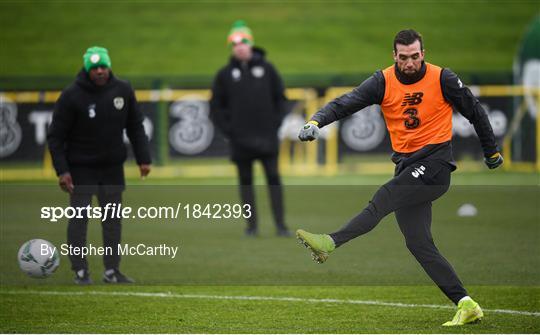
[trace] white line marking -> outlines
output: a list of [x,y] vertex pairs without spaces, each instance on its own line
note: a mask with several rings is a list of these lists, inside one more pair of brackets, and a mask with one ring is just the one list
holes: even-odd
[[[107,291],[74,291],[70,292],[52,291],[38,291],[31,290],[27,291],[0,291],[0,294],[11,294],[15,295],[22,294],[48,295],[67,296],[72,296],[76,295],[81,296],[88,295],[146,297],[167,298],[196,299],[227,300],[267,301],[299,302],[304,303],[325,303],[348,304],[383,306],[409,308],[453,309],[456,307],[449,305],[419,304],[413,304],[394,302],[388,302],[372,300],[333,299],[315,298],[280,297],[262,296],[237,296],[215,295],[193,294],[176,294],[168,292],[129,292]],[[521,311],[502,309],[483,309],[484,312],[533,316],[537,317],[540,316],[540,312]]]

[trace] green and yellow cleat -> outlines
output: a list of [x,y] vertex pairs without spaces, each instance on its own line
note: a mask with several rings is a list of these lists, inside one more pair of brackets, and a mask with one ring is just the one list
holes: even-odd
[[461,326],[466,324],[479,322],[484,316],[483,312],[478,303],[471,299],[466,299],[468,300],[463,300],[458,303],[458,309],[453,319],[443,324],[443,326]]
[[320,264],[326,261],[330,252],[332,252],[335,248],[335,244],[333,240],[330,235],[322,234],[313,234],[300,229],[296,231],[296,236],[300,243],[310,250],[313,260]]

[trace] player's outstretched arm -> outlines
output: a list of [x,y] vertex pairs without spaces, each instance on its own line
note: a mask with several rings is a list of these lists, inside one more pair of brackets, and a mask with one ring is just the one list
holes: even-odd
[[469,88],[464,85],[455,73],[448,69],[444,69],[442,73],[441,79],[443,94],[446,100],[450,102],[474,127],[480,141],[484,154],[484,161],[489,169],[494,169],[500,166],[503,162],[503,158],[497,145],[493,131],[486,112],[476,97],[472,93]]
[[333,122],[349,116],[366,107],[375,104],[380,104],[384,96],[385,84],[384,77],[381,71],[377,71],[374,75],[365,80],[362,84],[351,91],[335,99],[326,105],[311,117],[310,121],[301,128],[298,138],[302,141],[311,141],[317,139],[319,133],[319,129]]

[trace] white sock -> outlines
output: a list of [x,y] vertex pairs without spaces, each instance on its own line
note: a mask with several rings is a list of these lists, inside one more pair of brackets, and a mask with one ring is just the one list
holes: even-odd
[[460,299],[458,303],[461,303],[462,301],[471,300],[473,299],[469,296],[464,296],[464,297]]

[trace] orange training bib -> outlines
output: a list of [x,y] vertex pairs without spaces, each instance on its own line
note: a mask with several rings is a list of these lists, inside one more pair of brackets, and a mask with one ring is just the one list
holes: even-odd
[[444,99],[441,87],[440,79],[442,68],[426,62],[426,72],[424,77],[416,83],[408,85],[403,84],[396,78],[394,65],[383,70],[385,81],[385,94],[381,106],[382,110],[390,136],[393,150],[400,153],[408,153],[416,151],[429,144],[436,144],[450,141],[452,137],[452,106]]

